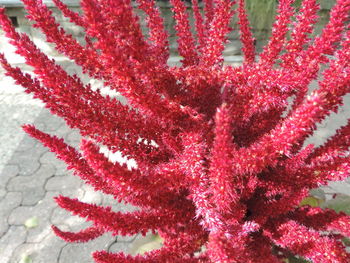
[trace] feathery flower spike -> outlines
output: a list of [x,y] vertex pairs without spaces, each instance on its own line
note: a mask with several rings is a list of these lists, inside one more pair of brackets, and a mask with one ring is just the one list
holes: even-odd
[[[309,194],[310,189],[349,177],[350,120],[321,146],[305,145],[305,140],[313,134],[318,124],[342,105],[344,96],[350,92],[350,33],[348,24],[350,7],[350,0],[337,0],[330,14],[330,20],[320,35],[311,40],[319,6],[315,0],[303,0],[298,15],[293,7],[294,0],[279,0],[278,10],[270,41],[259,55],[255,49],[244,0],[192,0],[194,24],[192,29],[187,4],[180,0],[171,0],[182,64],[172,67],[167,64],[169,56],[169,34],[165,29],[163,19],[155,1],[137,0],[136,6],[129,0],[81,0],[82,14],[72,11],[60,0],[54,0],[55,4],[71,22],[81,27],[85,33],[86,45],[82,45],[62,28],[42,1],[23,0],[29,18],[45,35],[58,51],[76,63],[92,78],[100,80],[107,87],[122,94],[128,101],[125,105],[84,83],[77,75],[70,75],[37,47],[27,35],[17,32],[5,14],[5,9],[0,9],[0,26],[18,54],[24,57],[27,64],[34,68],[33,75],[11,65],[4,54],[0,54],[0,62],[7,76],[11,77],[29,93],[41,100],[52,113],[64,119],[71,128],[77,128],[83,137],[80,149],[76,149],[57,137],[41,131],[31,125],[24,125],[23,130],[47,147],[85,182],[98,191],[135,206],[137,211],[125,213],[113,211],[111,207],[81,202],[77,199],[61,196],[55,198],[59,206],[91,222],[90,226],[77,232],[64,231],[52,225],[54,233],[67,242],[87,242],[106,233],[128,236],[140,233],[144,235],[149,231],[156,233],[164,240],[161,248],[133,256],[121,252],[95,251],[92,256],[96,263],[164,263],[281,263],[291,257],[302,258],[318,263],[349,263],[350,255],[343,243],[344,237],[350,237],[350,215],[299,203]],[[223,63],[223,53],[230,28],[231,18],[237,12],[244,59],[243,65],[235,67]],[[127,165],[111,161],[101,150],[102,146],[135,161],[135,167],[129,169]],[[321,66],[327,64],[317,88],[307,96],[309,84],[318,77]],[[148,36],[144,36],[135,7],[145,14]]]

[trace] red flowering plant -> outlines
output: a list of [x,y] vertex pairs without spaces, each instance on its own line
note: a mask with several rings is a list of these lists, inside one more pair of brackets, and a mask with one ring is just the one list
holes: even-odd
[[[30,125],[25,125],[24,130],[42,143],[68,164],[68,168],[97,190],[138,207],[137,211],[127,213],[115,212],[109,207],[104,207],[61,196],[55,198],[59,206],[91,222],[92,226],[77,233],[65,232],[53,226],[53,231],[67,242],[86,242],[108,232],[118,235],[133,235],[150,231],[159,234],[165,242],[161,248],[137,256],[99,251],[92,254],[97,263],[128,262],[225,262],[265,263],[282,262],[293,255],[317,263],[350,263],[350,254],[346,252],[343,239],[350,236],[350,216],[330,209],[298,205],[308,194],[310,189],[347,178],[350,170],[347,154],[350,143],[350,123],[339,129],[323,146],[304,145],[305,139],[312,135],[318,124],[342,104],[342,97],[349,92],[350,70],[350,32],[347,24],[350,0],[338,0],[331,11],[330,20],[318,37],[311,39],[319,7],[315,0],[304,0],[297,14],[294,9],[292,0],[280,0],[270,40],[257,60],[252,36],[243,1],[217,0],[204,0],[204,13],[200,9],[197,0],[192,1],[196,32],[196,38],[192,33],[185,3],[180,0],[171,0],[176,23],[178,50],[182,58],[182,66],[168,67],[169,50],[168,35],[154,0],[137,0],[138,7],[146,14],[149,36],[144,36],[130,0],[81,0],[82,15],[69,10],[60,0],[54,0],[55,4],[72,21],[86,30],[86,44],[81,44],[63,30],[41,0],[23,0],[31,21],[45,33],[48,42],[53,43],[59,51],[75,62],[92,78],[102,80],[106,86],[121,93],[129,101],[126,105],[86,85],[76,76],[67,74],[62,68],[40,51],[26,35],[17,33],[2,9],[0,13],[0,23],[10,41],[34,70],[35,78],[10,65],[1,54],[1,64],[10,76],[29,93],[43,101],[52,113],[62,117],[70,127],[79,129],[83,138],[80,151],[68,145],[61,139],[43,132]],[[230,19],[237,13],[245,62],[240,67],[224,66],[222,55],[230,28]],[[114,152],[118,151],[136,162],[136,168],[128,169],[126,165],[111,162],[100,150],[102,145]],[[308,85],[320,75],[322,64],[326,67],[317,89],[308,95]]]

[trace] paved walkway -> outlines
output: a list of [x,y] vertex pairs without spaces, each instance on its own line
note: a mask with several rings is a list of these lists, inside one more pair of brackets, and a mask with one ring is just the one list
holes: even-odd
[[[77,146],[80,138],[77,131],[68,129],[62,120],[50,114],[41,103],[34,100],[20,88],[15,86],[10,78],[3,77],[3,73],[0,69],[0,114],[1,118],[0,131],[0,263],[88,263],[93,262],[90,255],[92,251],[103,249],[111,251],[129,251],[136,237],[113,237],[109,235],[105,235],[94,241],[82,244],[70,244],[63,241],[54,235],[49,226],[54,224],[65,230],[78,230],[87,225],[83,220],[72,216],[64,210],[60,209],[53,201],[53,197],[61,194],[78,198],[82,201],[105,205],[112,205],[114,209],[124,211],[132,209],[132,207],[116,203],[112,198],[93,191],[89,186],[83,184],[81,180],[65,170],[65,164],[55,158],[53,154],[36,141],[28,136],[21,130],[20,125],[26,123],[33,123],[42,130],[65,138],[69,144]],[[334,116],[333,121],[320,125],[320,129],[310,141],[320,144],[338,127],[346,122],[346,115],[350,116],[350,101],[348,97],[345,101],[346,107],[342,108],[340,115]],[[329,193],[337,193],[350,194],[350,186],[348,182],[332,184],[324,190]],[[70,65],[62,63],[69,72],[76,69]]]

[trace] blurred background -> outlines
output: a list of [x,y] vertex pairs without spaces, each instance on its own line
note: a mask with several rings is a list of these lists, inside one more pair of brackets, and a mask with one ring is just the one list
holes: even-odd
[[[277,0],[246,0],[246,6],[254,35],[257,41],[257,46],[259,50],[266,42],[270,34],[271,28],[274,18]],[[59,54],[54,52],[49,45],[45,43],[43,35],[37,30],[32,28],[30,23],[25,17],[25,11],[20,0],[0,0],[0,5],[6,6],[7,13],[16,27],[22,32],[29,34],[40,47],[51,55],[59,56]],[[166,28],[170,35],[171,50],[173,55],[177,56],[177,46],[174,26],[175,22],[172,16],[171,7],[168,0],[157,0],[158,4],[160,8],[162,15],[165,19]],[[67,31],[83,43],[84,41],[84,31],[78,26],[74,25],[68,21],[54,5],[51,0],[43,0],[44,3],[49,6],[56,18]],[[231,21],[232,32],[228,35],[229,42],[225,51],[225,56],[241,55],[241,45],[239,41],[239,36],[237,28],[236,17]],[[329,17],[329,11],[336,0],[319,0],[321,8],[319,13],[320,17],[319,21],[314,34],[318,34],[327,22]],[[74,11],[80,12],[79,4],[80,0],[66,0],[65,3]],[[144,15],[139,9],[137,13],[141,16],[140,21],[143,27],[145,34],[148,34],[145,25]],[[187,0],[188,10],[191,14],[191,5],[190,0]],[[298,8],[302,0],[296,0],[294,5]],[[191,15],[192,26],[193,24],[193,19]]]

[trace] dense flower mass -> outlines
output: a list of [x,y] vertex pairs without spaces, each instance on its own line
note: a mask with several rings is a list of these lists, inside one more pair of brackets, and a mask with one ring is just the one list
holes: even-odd
[[[54,0],[55,4],[70,21],[84,28],[86,35],[86,44],[81,44],[63,30],[41,0],[23,0],[30,20],[45,33],[47,41],[54,44],[57,50],[79,65],[92,79],[102,80],[110,89],[120,92],[129,102],[125,105],[83,83],[76,75],[70,75],[37,48],[27,35],[15,31],[3,8],[0,12],[0,23],[11,43],[34,69],[35,77],[10,65],[2,54],[0,61],[7,73],[29,93],[43,101],[52,113],[62,117],[70,127],[79,129],[83,139],[79,150],[68,145],[61,139],[43,132],[30,125],[25,125],[24,130],[49,148],[73,170],[76,175],[99,191],[138,207],[138,211],[126,213],[112,211],[111,207],[104,207],[61,196],[55,198],[59,206],[91,222],[92,226],[77,233],[65,232],[54,226],[53,231],[67,242],[85,242],[109,232],[115,235],[131,235],[151,231],[160,235],[165,242],[161,248],[137,256],[101,251],[92,254],[97,263],[126,262],[163,262],[278,263],[293,255],[318,263],[349,263],[350,259],[342,240],[350,235],[350,216],[332,210],[299,205],[310,189],[349,177],[350,123],[340,129],[322,146],[305,145],[304,140],[313,134],[317,123],[321,122],[332,112],[336,112],[350,86],[350,33],[347,22],[349,18],[350,0],[338,0],[330,13],[330,20],[319,36],[311,39],[319,8],[316,0],[304,0],[297,14],[291,0],[280,0],[270,40],[259,56],[256,52],[243,0],[203,0],[203,11],[197,0],[192,1],[195,28],[197,33],[193,35],[185,1],[171,0],[176,23],[178,50],[182,58],[182,66],[170,67],[167,63],[169,56],[168,36],[155,1],[136,0],[137,6],[147,16],[148,36],[144,36],[130,0],[81,0],[82,14],[75,13],[59,0]],[[237,14],[245,62],[240,67],[224,66],[222,55],[230,28],[230,19]],[[129,170],[126,165],[111,162],[101,151],[101,145],[136,161],[136,167]],[[317,88],[308,95],[308,85],[322,74]]]

